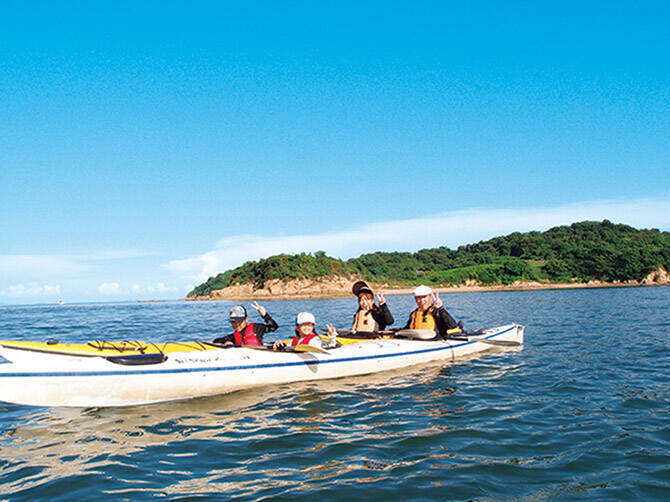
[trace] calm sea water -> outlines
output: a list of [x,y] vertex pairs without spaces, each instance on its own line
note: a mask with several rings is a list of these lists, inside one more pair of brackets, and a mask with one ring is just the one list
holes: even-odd
[[[668,500],[670,493],[670,287],[459,294],[443,296],[449,311],[471,328],[517,322],[527,326],[525,349],[490,352],[455,364],[434,364],[364,377],[268,387],[190,401],[117,409],[50,409],[0,404],[0,498],[19,500],[111,497],[118,499],[192,498],[295,499],[371,499],[552,500],[571,499]],[[229,302],[173,303],[0,307],[0,339],[82,342],[95,339],[210,340],[226,331]],[[282,327],[276,337],[290,336],[294,315],[301,310],[313,311],[320,326],[329,321],[347,328],[356,303],[353,299],[269,302],[265,305]],[[390,296],[388,300],[398,326],[414,304],[410,297]]]

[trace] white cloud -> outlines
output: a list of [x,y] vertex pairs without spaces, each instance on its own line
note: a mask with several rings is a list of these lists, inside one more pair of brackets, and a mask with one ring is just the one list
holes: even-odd
[[186,279],[200,282],[227,269],[233,268],[245,262],[281,253],[311,252],[322,250],[333,256],[348,258],[368,252],[397,250],[412,251],[427,247],[444,246],[453,247],[518,231],[545,230],[554,226],[587,220],[599,221],[605,219],[618,223],[625,223],[638,228],[670,228],[670,201],[666,198],[585,202],[546,208],[490,209],[477,209],[448,212],[411,219],[370,224],[341,232],[271,237],[251,235],[232,236],[219,240],[215,249],[198,256],[172,261],[164,265],[166,269]]
[[174,287],[166,286],[164,283],[160,282],[155,286],[155,291],[161,293],[169,293],[178,291],[178,288]]
[[145,286],[141,286],[136,284],[131,287],[131,292],[135,294],[152,293],[174,293],[180,290],[179,288],[170,286],[166,286],[163,282],[160,282],[155,285]]
[[106,295],[112,295],[121,294],[121,288],[118,282],[114,282],[108,283],[106,282],[99,285],[98,288],[99,293]]
[[60,296],[61,292],[61,288],[60,285],[51,285],[34,283],[24,284],[21,283],[12,285],[0,290],[0,296],[7,297],[23,297],[32,296],[37,297]]
[[57,276],[78,273],[87,270],[87,265],[76,260],[69,256],[53,255],[0,255],[0,275],[4,278],[19,277],[23,278],[28,277],[34,277]]
[[46,295],[60,295],[61,291],[59,286],[44,285],[43,287],[45,296]]

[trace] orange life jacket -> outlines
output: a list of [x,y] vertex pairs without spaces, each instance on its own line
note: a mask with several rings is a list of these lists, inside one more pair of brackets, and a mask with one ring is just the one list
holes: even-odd
[[410,318],[409,329],[425,329],[436,330],[436,322],[435,318],[433,314],[433,307],[431,306],[425,311],[420,311],[418,308],[411,313]]

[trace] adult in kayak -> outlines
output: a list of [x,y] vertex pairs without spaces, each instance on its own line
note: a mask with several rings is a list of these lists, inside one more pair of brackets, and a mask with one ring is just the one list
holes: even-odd
[[267,312],[265,308],[256,302],[250,304],[262,317],[265,323],[250,323],[248,317],[245,307],[239,305],[234,307],[230,310],[229,317],[232,327],[236,331],[226,336],[215,339],[214,342],[219,344],[241,346],[249,345],[258,346],[262,345],[263,337],[266,333],[272,332],[278,329],[278,325]]
[[418,308],[411,313],[404,329],[427,329],[434,330],[438,338],[445,338],[448,330],[459,327],[457,323],[444,307],[438,293],[434,293],[430,287],[422,285],[414,289],[414,297]]
[[[273,344],[273,349],[278,350],[282,350],[299,345],[310,345],[319,348],[324,348],[324,344],[319,336],[315,331],[315,319],[314,315],[308,312],[300,312],[296,317],[295,330],[295,334],[288,348],[285,342],[277,341]],[[330,337],[334,339],[337,334],[335,328],[331,325],[327,325]]]
[[363,281],[357,281],[352,288],[352,293],[358,297],[358,303],[359,307],[353,318],[352,331],[363,332],[371,332],[382,331],[388,326],[394,323],[394,319],[387,305],[386,300],[382,292],[377,292],[377,297],[378,305],[375,301],[374,294],[371,288]]

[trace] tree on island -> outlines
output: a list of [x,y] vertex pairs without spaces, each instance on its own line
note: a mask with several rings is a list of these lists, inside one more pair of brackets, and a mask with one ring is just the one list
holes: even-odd
[[670,269],[670,233],[654,229],[642,230],[605,220],[601,222],[583,222],[552,228],[544,232],[515,233],[459,247],[455,250],[444,247],[425,249],[415,252],[378,252],[365,254],[345,261],[328,256],[324,251],[291,255],[283,254],[245,263],[241,266],[210,278],[189,292],[188,297],[203,296],[232,285],[251,283],[257,288],[262,288],[267,281],[274,279],[284,280],[338,276],[362,278],[367,281],[398,286],[410,286],[418,284],[445,285],[463,284],[470,280],[483,285],[511,284],[516,281],[541,281],[550,283],[599,281],[614,282],[639,281],[658,268]]

